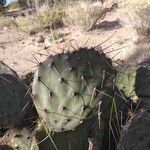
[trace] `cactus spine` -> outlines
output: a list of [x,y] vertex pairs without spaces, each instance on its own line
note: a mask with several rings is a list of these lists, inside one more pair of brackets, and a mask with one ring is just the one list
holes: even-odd
[[[108,106],[112,101],[113,90],[114,86],[115,70],[114,70],[110,60],[103,54],[99,53],[93,49],[88,49],[80,49],[76,51],[69,53],[63,54],[59,54],[54,56],[50,56],[47,60],[42,63],[40,63],[34,77],[32,91],[33,89],[33,95],[34,103],[36,107],[39,114],[45,122],[50,129],[56,132],[60,132],[70,130],[74,130],[80,123],[89,118],[97,114],[98,108],[101,101],[104,109],[104,111],[108,111]],[[105,112],[101,111],[105,114]]]

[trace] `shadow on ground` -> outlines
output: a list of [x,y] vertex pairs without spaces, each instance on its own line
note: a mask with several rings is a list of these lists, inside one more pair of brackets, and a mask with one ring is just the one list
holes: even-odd
[[108,30],[112,30],[121,28],[122,26],[119,22],[118,20],[113,20],[115,21],[104,21],[99,24],[95,25],[92,29],[92,30],[101,29],[107,31]]
[[128,56],[127,62],[129,62],[131,64],[137,65],[143,63],[143,62],[147,63],[145,62],[150,62],[150,44],[149,43],[145,43],[144,42],[137,44],[135,48],[135,52],[129,57]]

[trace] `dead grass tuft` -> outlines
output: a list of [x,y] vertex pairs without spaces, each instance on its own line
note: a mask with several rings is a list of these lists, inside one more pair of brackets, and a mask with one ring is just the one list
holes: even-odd
[[84,2],[80,2],[74,3],[74,4],[67,7],[65,11],[66,15],[66,17],[64,19],[65,24],[68,26],[75,26],[85,30],[87,30],[94,26],[97,22],[98,20],[102,18],[105,14],[103,14],[104,8],[102,4],[102,3],[99,2],[95,3],[90,3],[86,1],[82,1]]
[[110,13],[111,8],[107,8],[100,2],[79,1],[74,1],[76,2],[67,2],[69,3],[63,2],[57,3],[52,6],[47,6],[49,5],[44,4],[40,6],[37,12],[32,14],[32,15],[27,14],[26,16],[19,16],[16,18],[14,18],[11,24],[12,25],[18,30],[30,33],[33,31],[35,33],[39,32],[45,29],[50,29],[48,30],[56,29],[60,28],[64,26],[72,27],[73,26],[78,27],[84,30],[89,30],[95,26],[99,20],[102,20],[109,11]]
[[122,1],[119,3],[118,15],[119,14],[121,22],[124,26],[128,27],[133,30],[133,33],[134,31],[136,35],[137,33],[137,37],[142,36],[142,38],[147,39],[150,37],[150,5],[150,1],[148,0],[140,1],[142,0],[128,0],[124,1],[120,0]]

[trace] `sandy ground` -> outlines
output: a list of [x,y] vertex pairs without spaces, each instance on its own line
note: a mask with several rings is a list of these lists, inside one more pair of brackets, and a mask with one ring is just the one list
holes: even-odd
[[[57,30],[57,32],[64,34],[63,38],[55,41],[50,41],[51,32],[42,32],[33,36],[26,35],[22,33],[12,30],[6,28],[0,29],[0,60],[1,60],[15,70],[20,76],[28,73],[35,70],[38,63],[45,60],[49,54],[54,54],[59,52],[71,50],[76,49],[80,47],[96,47],[96,49],[100,50],[102,49],[107,55],[113,59],[113,61],[118,59],[125,60],[133,54],[134,50],[133,45],[133,41],[134,37],[129,31],[129,30],[121,26],[117,20],[116,21],[117,17],[112,17],[109,13],[103,23],[98,26],[96,30],[87,33],[75,28],[65,28]],[[41,35],[44,37],[44,42],[39,43],[39,39]]]

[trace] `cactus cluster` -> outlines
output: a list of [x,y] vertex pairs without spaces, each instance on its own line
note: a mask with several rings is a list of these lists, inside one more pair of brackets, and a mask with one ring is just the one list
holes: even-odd
[[[117,141],[120,138],[118,146],[118,150],[148,150],[149,144],[149,110],[145,110],[137,114],[127,122],[125,126],[123,121],[126,120],[126,114],[121,111],[130,110],[128,100],[139,99],[145,103],[144,110],[149,108],[149,65],[142,64],[138,69],[134,66],[126,66],[122,65],[114,66],[109,58],[107,58],[105,54],[97,51],[93,48],[80,48],[72,52],[63,53],[50,56],[43,62],[39,64],[33,78],[33,82],[31,85],[28,79],[22,79],[12,69],[2,62],[0,62],[0,149],[17,150],[88,150],[89,148],[99,150],[115,150]],[[120,129],[122,125],[126,129],[122,131],[120,137]],[[35,106],[38,116],[35,115],[33,105]],[[134,113],[138,107],[135,105]],[[32,86],[32,90],[26,88]],[[30,100],[32,97],[32,103]]]

